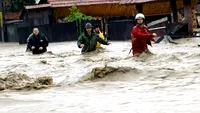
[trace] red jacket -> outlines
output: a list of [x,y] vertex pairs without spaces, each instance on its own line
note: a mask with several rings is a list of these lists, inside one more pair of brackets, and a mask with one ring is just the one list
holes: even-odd
[[145,26],[142,27],[138,25],[134,26],[136,27],[133,27],[131,34],[132,45],[132,49],[133,55],[137,53],[141,53],[145,51],[147,48],[148,50],[147,45],[147,39],[149,39],[153,41],[155,41],[153,37],[154,37],[153,35],[149,33],[148,28]]

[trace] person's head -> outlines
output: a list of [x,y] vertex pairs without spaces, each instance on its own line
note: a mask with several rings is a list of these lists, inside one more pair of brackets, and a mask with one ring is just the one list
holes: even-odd
[[88,23],[85,24],[85,28],[87,32],[87,33],[91,33],[92,32],[92,28],[93,28],[92,24],[88,22]]
[[143,25],[144,23],[145,17],[142,13],[138,13],[135,17],[136,23],[139,25]]
[[39,32],[38,28],[34,28],[33,30],[33,34],[37,36],[39,33]]
[[98,24],[94,26],[94,29],[96,33],[99,33],[100,31],[100,24],[99,26]]

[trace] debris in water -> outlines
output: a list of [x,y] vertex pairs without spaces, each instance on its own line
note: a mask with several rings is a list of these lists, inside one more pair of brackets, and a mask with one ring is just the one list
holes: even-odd
[[48,51],[46,52],[52,55],[54,55],[52,51]]
[[64,62],[64,60],[60,60],[57,62]]
[[1,77],[0,79],[0,91],[5,89],[5,83],[3,79]]
[[48,76],[44,77],[33,78],[26,76],[28,75],[17,73],[11,72],[5,75],[0,75],[0,90],[10,89],[13,90],[18,90],[29,89],[27,90],[34,89],[38,89],[47,88],[53,86],[53,81],[52,77],[46,77]]
[[41,60],[40,63],[45,64],[47,64],[47,61],[45,60]]
[[115,72],[120,72],[125,73],[130,71],[134,69],[130,67],[113,67],[105,65],[104,67],[97,67],[93,69],[91,69],[93,70],[84,76],[83,77],[79,82],[87,81],[90,80],[94,80],[98,78],[103,78],[108,75]]

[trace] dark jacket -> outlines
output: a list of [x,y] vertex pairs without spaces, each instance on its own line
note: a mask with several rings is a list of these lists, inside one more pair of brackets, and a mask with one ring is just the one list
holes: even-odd
[[[47,51],[48,41],[47,37],[43,34],[41,33],[39,33],[37,37],[34,35],[30,36],[29,40],[28,41],[28,48],[31,48],[33,45],[35,48],[36,49],[32,50],[33,54],[39,54],[43,53]],[[43,47],[43,50],[39,50],[39,47]]]
[[85,31],[79,36],[77,43],[78,47],[81,48],[80,45],[83,44],[84,44],[84,47],[82,49],[82,53],[86,52],[90,52],[96,50],[97,41],[98,42],[102,44],[107,45],[108,45],[108,42],[102,39],[98,36],[99,35],[93,32],[92,33],[90,37],[85,29]]
[[32,51],[31,47],[28,45],[29,40],[33,35],[33,33],[31,33],[27,39],[27,45],[26,52]]

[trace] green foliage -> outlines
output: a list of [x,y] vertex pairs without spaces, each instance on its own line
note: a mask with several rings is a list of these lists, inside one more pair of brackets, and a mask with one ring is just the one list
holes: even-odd
[[[31,5],[35,4],[35,0],[3,0],[3,1],[10,6],[7,8],[7,12],[17,12],[21,11],[24,7],[26,5]],[[48,1],[46,0],[41,0],[40,3],[45,3]]]
[[78,35],[80,35],[80,34],[83,30],[82,31],[81,21],[84,20],[92,20],[93,17],[91,16],[87,16],[79,11],[76,6],[71,6],[73,7],[69,8],[70,14],[69,16],[65,17],[65,21],[66,20],[69,22],[76,22],[77,30]]
[[73,7],[69,8],[70,12],[70,15],[66,17],[65,16],[65,20],[72,22],[80,20],[90,20],[93,18],[91,16],[87,16],[79,11],[76,6],[71,6]]

